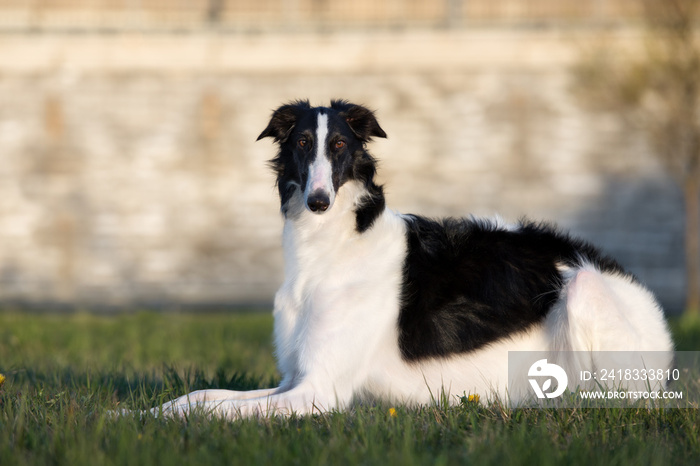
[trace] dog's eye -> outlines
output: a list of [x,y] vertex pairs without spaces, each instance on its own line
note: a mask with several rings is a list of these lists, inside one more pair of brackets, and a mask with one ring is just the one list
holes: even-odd
[[339,149],[337,150],[344,148],[346,145],[345,141],[340,140],[335,143],[335,149]]
[[306,147],[307,143],[307,140],[305,139],[300,139],[298,142],[298,146],[302,148]]

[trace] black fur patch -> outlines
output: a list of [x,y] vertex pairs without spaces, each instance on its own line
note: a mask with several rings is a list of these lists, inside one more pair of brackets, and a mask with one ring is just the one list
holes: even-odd
[[514,231],[505,230],[490,222],[467,219],[446,219],[440,222],[411,215],[407,220],[407,253],[403,274],[402,303],[399,316],[399,343],[403,358],[410,361],[472,351],[526,329],[543,320],[559,296],[562,285],[562,277],[556,266],[560,263],[575,267],[583,261],[591,262],[602,271],[625,273],[621,266],[585,242],[569,238],[547,225],[524,222]]
[[345,100],[333,100],[331,103],[331,108],[339,112],[339,115],[343,118],[357,138],[364,143],[370,141],[372,137],[386,138],[388,136],[379,125],[373,112],[365,107],[353,104]]
[[367,191],[356,211],[356,229],[360,234],[369,229],[385,209],[385,200],[383,187],[374,183],[374,177],[376,173],[376,160],[363,150],[362,153],[357,155],[357,159],[353,165],[353,171],[352,178],[362,183]]

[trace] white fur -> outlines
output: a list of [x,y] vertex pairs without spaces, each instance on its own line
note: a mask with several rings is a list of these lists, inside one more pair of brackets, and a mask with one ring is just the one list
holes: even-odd
[[[563,351],[626,350],[667,351],[657,367],[670,367],[672,345],[661,310],[650,293],[627,277],[599,272],[591,266],[574,269],[562,268],[567,282],[560,298],[544,322],[528,330],[470,353],[409,363],[402,359],[398,343],[397,325],[403,263],[406,252],[406,225],[401,215],[387,209],[363,235],[356,232],[354,210],[363,193],[361,185],[349,181],[337,191],[334,207],[322,215],[316,215],[306,210],[304,198],[298,191],[290,201],[284,226],[285,280],[275,297],[274,330],[278,364],[283,380],[278,388],[245,392],[210,390],[194,392],[153,410],[155,414],[182,415],[196,409],[227,418],[295,413],[302,414],[347,408],[356,398],[371,397],[404,404],[427,404],[445,394],[451,403],[464,394],[478,394],[483,402],[496,398],[517,403],[524,392],[516,387],[508,387],[508,351]],[[585,358],[581,361],[568,361],[567,371],[602,363]],[[368,257],[380,260],[367,265]]]
[[333,169],[326,150],[326,141],[328,133],[328,116],[319,112],[317,123],[316,145],[315,146],[316,156],[313,162],[309,166],[309,174],[304,193],[304,201],[306,202],[311,194],[317,191],[321,191],[327,194],[330,200],[329,209],[333,206],[335,195],[332,179],[332,173]]

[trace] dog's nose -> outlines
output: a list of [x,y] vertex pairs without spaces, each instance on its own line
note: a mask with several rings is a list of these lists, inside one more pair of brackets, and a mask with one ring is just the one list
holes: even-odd
[[330,200],[329,196],[325,193],[320,191],[316,191],[310,195],[307,200],[307,205],[312,212],[316,213],[320,213],[324,212],[328,209],[330,204]]

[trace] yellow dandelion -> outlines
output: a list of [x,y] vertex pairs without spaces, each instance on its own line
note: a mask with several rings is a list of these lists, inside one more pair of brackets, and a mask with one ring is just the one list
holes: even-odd
[[480,398],[478,394],[468,395],[468,401],[471,402],[478,403]]
[[395,408],[391,407],[388,411],[389,416],[391,417],[395,417],[397,416],[397,412],[396,412]]
[[1,388],[4,383],[6,379],[6,378],[1,372],[0,375],[0,386]]

